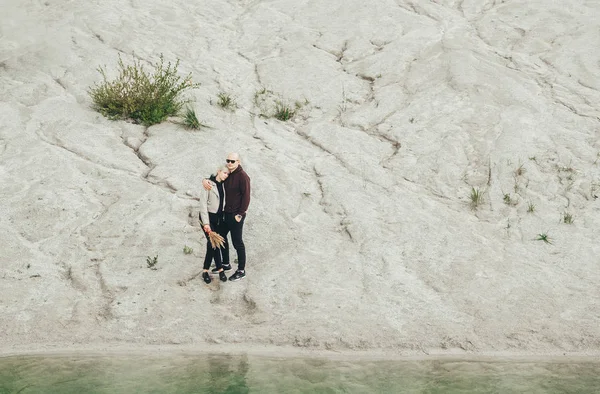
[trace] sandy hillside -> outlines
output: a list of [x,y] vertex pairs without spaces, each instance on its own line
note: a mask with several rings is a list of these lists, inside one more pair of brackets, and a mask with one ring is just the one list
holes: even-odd
[[[0,349],[97,344],[201,344],[280,345],[339,350],[445,351],[539,353],[600,351],[600,79],[600,3],[592,1],[511,0],[417,1],[137,1],[1,0],[0,42]],[[92,110],[87,89],[102,78],[96,68],[102,65],[114,76],[119,54],[127,64],[137,58],[150,68],[162,54],[202,86],[187,95],[200,120],[211,127],[191,132],[172,122],[149,127],[107,119]],[[206,246],[197,219],[199,181],[223,162],[228,151],[239,151],[254,190],[245,228],[248,277],[242,281],[205,285],[198,276]],[[261,116],[267,109],[256,105],[256,97],[302,105],[295,117],[288,123]],[[238,104],[234,112],[215,105],[219,93],[231,94]],[[484,199],[475,210],[470,206],[472,190],[480,190]],[[146,256],[158,256],[157,271],[146,267]],[[185,245],[194,248],[192,256],[182,253]],[[550,243],[537,239],[546,234]]]

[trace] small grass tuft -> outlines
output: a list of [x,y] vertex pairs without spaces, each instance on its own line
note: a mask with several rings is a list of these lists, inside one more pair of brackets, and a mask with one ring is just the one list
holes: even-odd
[[521,176],[525,174],[526,172],[526,168],[525,168],[523,163],[521,163],[515,170],[515,172],[514,172],[516,176]]
[[295,111],[288,105],[279,101],[277,101],[275,107],[275,111],[273,116],[277,119],[281,121],[287,121],[291,119],[295,114]]
[[220,92],[217,96],[218,100],[217,101],[217,105],[223,109],[225,110],[234,111],[237,107],[237,105],[234,98],[228,93],[224,92]]
[[280,95],[263,87],[262,89],[256,91],[254,97],[254,105],[259,111],[258,117],[269,118],[275,118],[281,121],[287,121],[302,113],[303,108],[311,102],[306,98],[302,101],[293,101],[282,98]]
[[571,213],[565,212],[563,214],[562,220],[563,218],[563,223],[568,224],[573,224],[574,220],[573,216]]
[[193,249],[189,247],[186,244],[183,249],[184,254],[188,255],[193,253]]
[[472,187],[471,194],[470,193],[471,207],[472,209],[476,209],[480,206],[483,201],[483,192],[478,188]]
[[518,193],[520,187],[517,176],[516,176],[512,178],[514,178],[514,183],[513,187],[514,193]]
[[536,239],[537,240],[542,241],[548,244],[552,244],[552,240],[551,239],[547,233],[547,232],[543,233],[540,233]]
[[512,201],[511,197],[509,193],[504,193],[503,196],[503,200],[506,205],[511,205]]
[[529,201],[528,203],[527,212],[530,213],[534,213],[536,209],[536,205],[533,202]]
[[185,128],[190,129],[197,130],[201,128],[202,127],[207,127],[207,126],[199,121],[196,115],[195,110],[189,107],[188,107],[183,115],[183,120],[180,124],[184,126]]
[[152,258],[149,256],[148,255],[146,260],[148,268],[155,270],[157,269],[156,266],[158,262],[158,255],[156,255],[156,256]]

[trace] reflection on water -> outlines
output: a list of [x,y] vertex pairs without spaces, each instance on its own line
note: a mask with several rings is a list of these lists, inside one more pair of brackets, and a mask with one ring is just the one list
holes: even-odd
[[0,394],[55,393],[175,393],[179,394],[196,393],[450,393],[600,393],[600,363],[544,363],[429,361],[350,361],[290,358],[267,358],[243,355],[229,355],[103,356],[85,357],[77,356],[43,357],[19,356],[0,358]]

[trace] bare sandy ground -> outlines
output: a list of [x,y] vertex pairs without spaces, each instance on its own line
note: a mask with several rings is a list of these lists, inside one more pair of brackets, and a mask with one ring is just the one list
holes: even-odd
[[[588,1],[346,1],[342,2],[292,1],[96,2],[3,0],[0,21],[0,340],[1,355],[54,351],[176,348],[236,352],[259,348],[347,354],[497,356],[549,355],[595,357],[600,353],[600,113],[596,104],[600,101],[600,4]],[[211,127],[192,133],[171,122],[149,127],[108,120],[92,110],[87,89],[101,78],[96,68],[103,64],[113,74],[119,54],[127,62],[135,58],[150,66],[162,54],[202,86],[188,96],[200,119]],[[239,151],[254,188],[244,235],[249,253],[246,280],[205,286],[198,277],[205,247],[197,219],[199,181],[221,165],[228,151]],[[289,123],[262,117],[254,98],[262,94],[303,107]],[[225,111],[214,104],[221,91],[236,97],[237,110]],[[469,205],[473,187],[482,191],[484,200],[475,211]],[[146,267],[146,257],[158,256],[157,271]],[[571,225],[564,222],[565,213],[575,218]],[[538,240],[545,233],[552,243]],[[185,256],[184,245],[195,250]]]

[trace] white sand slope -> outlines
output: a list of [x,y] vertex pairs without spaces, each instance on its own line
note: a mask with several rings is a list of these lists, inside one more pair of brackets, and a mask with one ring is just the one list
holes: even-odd
[[[600,72],[600,2],[586,1],[513,0],[415,1],[133,1],[1,0],[0,29],[0,348],[57,344],[201,344],[281,345],[338,350],[509,352],[600,352]],[[149,127],[108,120],[92,110],[87,89],[101,78],[96,68],[104,64],[114,74],[119,54],[128,63],[134,57],[149,65],[162,55],[169,61],[181,60],[180,71],[202,85],[189,96],[198,117],[211,127],[192,133],[171,122]],[[197,219],[199,181],[223,162],[228,151],[239,151],[254,188],[244,235],[248,253],[246,280],[205,286],[198,277],[206,246]],[[306,104],[290,123],[261,117],[253,98],[265,88],[291,103]],[[230,113],[213,104],[221,91],[235,96],[239,109]],[[472,211],[469,196],[473,187],[484,191],[483,205]],[[146,257],[158,255],[157,271],[146,268]],[[573,214],[573,224],[562,223],[564,212]],[[552,244],[535,239],[547,232]],[[192,255],[183,254],[184,244],[195,249]]]

